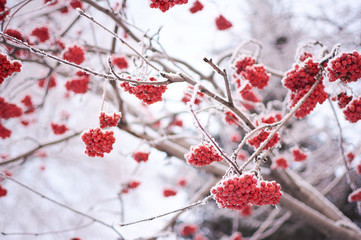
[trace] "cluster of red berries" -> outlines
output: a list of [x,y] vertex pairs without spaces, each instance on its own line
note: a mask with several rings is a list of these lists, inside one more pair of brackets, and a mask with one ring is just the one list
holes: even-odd
[[197,232],[199,228],[198,229],[198,225],[189,223],[182,223],[179,227],[179,234],[183,237],[187,237],[191,236]]
[[352,202],[361,201],[361,188],[360,188],[358,189],[357,189],[350,194],[349,193],[348,200],[350,202]]
[[202,144],[202,143],[196,146],[192,146],[187,154],[185,154],[185,158],[189,164],[191,164],[197,167],[202,167],[200,166],[208,165],[215,161],[219,162],[223,160],[223,158],[217,151],[214,146],[208,143]]
[[149,158],[149,154],[151,153],[148,152],[138,151],[134,153],[133,152],[133,156],[134,160],[138,162],[138,163],[143,162],[147,162]]
[[59,135],[63,134],[67,131],[70,130],[65,126],[67,125],[61,124],[51,123],[51,127],[54,134]]
[[110,127],[116,127],[121,117],[121,113],[113,113],[113,116],[105,113],[106,112],[101,112],[99,118],[100,126],[101,128]]
[[0,0],[0,21],[3,21],[10,12],[10,10],[5,6],[7,2],[7,0]]
[[79,94],[83,94],[87,92],[89,88],[88,85],[88,84],[90,80],[88,76],[84,76],[70,80],[66,82],[65,86],[68,91],[72,91],[75,93]]
[[45,42],[50,39],[50,34],[48,26],[41,26],[43,27],[38,27],[33,30],[30,35],[35,36],[38,40],[38,41],[42,43]]
[[294,148],[292,151],[292,156],[293,154],[294,161],[298,162],[303,161],[307,159],[307,154],[303,152],[299,149],[298,148]]
[[[190,85],[189,84],[184,92],[184,93],[183,97],[181,101],[185,103],[185,104],[191,100],[193,93],[194,87]],[[204,95],[204,93],[198,91],[195,97],[194,104],[198,105],[202,102]]]
[[235,66],[237,75],[238,74],[240,74],[245,71],[248,66],[252,66],[256,61],[255,59],[249,56],[243,56],[243,57],[237,60]]
[[236,210],[241,210],[249,204],[254,205],[265,205],[270,204],[274,205],[278,203],[282,194],[280,191],[280,185],[274,181],[268,182],[270,181],[258,180],[252,173],[247,173],[240,176],[232,177],[224,179],[217,183],[211,190],[213,196],[219,207],[224,208]]
[[241,73],[243,77],[247,79],[253,87],[255,87],[261,89],[265,88],[268,84],[270,78],[270,74],[267,73],[266,70],[263,65],[259,64],[255,65],[254,65],[246,67],[246,70]]
[[49,87],[49,89],[55,87],[56,85],[56,80],[54,75],[51,75],[49,80],[49,77],[47,78],[40,79],[38,83],[38,86],[42,88],[46,85],[44,84],[48,82],[45,81],[49,81],[48,89]]
[[234,233],[230,236],[229,240],[242,240],[243,238],[242,234],[240,232],[236,232]]
[[346,154],[347,160],[351,163],[354,159],[355,158],[355,154],[352,152],[350,152]]
[[[134,86],[130,84],[127,82],[123,82],[120,87],[123,87],[125,91],[129,92],[130,94],[134,94],[137,98],[141,100],[145,103],[149,105],[162,100],[162,94],[166,91],[167,87],[168,86],[162,85],[158,86],[150,85],[138,85]],[[156,81],[156,78],[150,77],[152,78],[149,78],[150,81]]]
[[177,193],[178,192],[174,189],[170,187],[167,187],[163,189],[163,195],[164,197],[168,197],[175,196]]
[[27,108],[28,109],[23,112],[26,114],[27,114],[31,113],[35,111],[35,108],[33,104],[32,99],[30,95],[26,95],[21,101]]
[[307,58],[311,58],[314,56],[312,54],[307,52],[303,52],[298,58],[300,62],[304,62]]
[[340,93],[335,97],[333,97],[330,99],[334,101],[337,100],[338,102],[338,106],[341,108],[347,107],[346,106],[353,98],[353,96],[348,96],[346,92],[342,92]]
[[121,57],[113,56],[112,59],[112,63],[118,67],[120,69],[127,69],[128,67],[128,63],[125,57]]
[[10,103],[6,102],[4,98],[0,97],[0,118],[6,119],[18,117],[22,115],[22,110],[17,105]]
[[138,187],[141,183],[141,182],[134,180],[131,181],[127,184],[126,185],[122,190],[122,193],[128,193],[130,189],[134,189]]
[[345,116],[345,119],[352,123],[355,123],[361,120],[361,97],[357,99],[355,99],[347,105],[346,110],[345,108],[343,112]]
[[113,148],[113,145],[115,141],[114,135],[113,131],[104,131],[99,128],[94,128],[96,129],[90,129],[82,133],[81,138],[86,145],[86,149],[85,152],[88,156],[93,157],[97,156],[102,157],[104,157],[104,153],[110,153]]
[[274,160],[272,165],[271,168],[273,169],[277,168],[286,169],[289,167],[288,161],[283,157],[280,157]]
[[252,215],[253,213],[253,207],[249,204],[247,204],[240,212],[241,216],[246,217],[248,217]]
[[261,118],[261,122],[265,124],[270,124],[281,121],[282,119],[282,114],[278,112],[277,113],[273,113],[267,116],[262,116]]
[[150,8],[158,8],[163,12],[165,12],[176,5],[179,5],[188,3],[188,0],[151,0]]
[[[24,42],[28,42],[28,39],[19,31],[15,29],[7,28],[4,33],[15,38]],[[15,56],[20,57],[25,56],[27,54],[27,50],[25,50],[19,49],[14,52]],[[14,47],[6,45],[5,47],[6,47],[9,52],[12,52],[14,49]]]
[[3,197],[7,195],[7,190],[6,189],[1,186],[3,185],[0,185],[0,197]]
[[20,62],[18,61],[10,61],[7,57],[7,55],[3,54],[0,53],[0,85],[4,80],[4,79],[10,76],[15,72],[20,72],[22,66]]
[[84,54],[84,50],[80,47],[76,45],[73,46],[68,48],[63,54],[63,59],[68,60],[66,61],[72,62],[79,65],[79,64],[83,63],[85,59]]
[[245,100],[256,103],[261,101],[261,97],[255,92],[251,90],[245,90],[241,92],[241,97]]
[[82,2],[79,0],[71,0],[70,2],[70,6],[74,9],[78,8],[82,9],[83,5],[82,7]]
[[[290,106],[291,108],[295,106],[302,97],[307,94],[307,93],[315,82],[320,69],[318,63],[313,61],[313,59],[309,58],[300,64],[296,64],[292,69],[288,71],[283,79],[283,85],[291,91]],[[322,80],[316,87],[312,94],[308,98],[296,112],[295,115],[298,118],[302,118],[306,116],[316,107],[317,103],[322,104],[326,100],[328,96],[324,89],[324,84],[323,86]]]
[[194,2],[192,7],[189,9],[192,14],[196,13],[197,12],[202,10],[204,6],[203,5],[200,1],[199,2],[198,0]]
[[[255,137],[249,139],[247,142],[248,144],[257,148],[267,139],[270,134],[270,132],[263,130]],[[277,144],[280,139],[278,133],[276,133],[267,144],[263,149],[264,150],[271,148]]]
[[356,82],[360,77],[361,79],[361,55],[357,52],[355,51],[351,53],[343,53],[337,56],[329,61],[327,69],[329,80],[331,82],[335,81],[339,79],[345,84],[351,82]]
[[0,122],[0,137],[3,139],[7,138],[11,136],[11,130],[8,129],[4,127],[1,123],[1,120]]
[[226,123],[230,124],[230,125],[234,124],[232,125],[238,125],[239,120],[238,119],[236,115],[230,111],[226,111],[225,114],[225,119]]
[[223,15],[219,15],[216,19],[215,21],[217,29],[223,31],[221,30],[226,30],[232,27],[233,26],[231,22],[224,17]]

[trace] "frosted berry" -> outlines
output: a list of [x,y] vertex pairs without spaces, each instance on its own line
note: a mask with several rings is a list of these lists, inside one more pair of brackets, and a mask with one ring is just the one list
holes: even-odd
[[65,126],[67,125],[61,124],[51,123],[51,127],[54,134],[59,135],[63,134],[67,131],[70,130]]
[[82,133],[81,138],[86,145],[86,149],[85,152],[88,156],[93,157],[97,156],[102,157],[104,157],[104,153],[110,153],[113,148],[113,145],[115,141],[114,135],[113,131],[104,131],[99,128],[94,128],[96,129],[90,129]]
[[361,118],[361,97],[357,99],[355,99],[347,105],[346,110],[345,108],[343,112],[345,116],[345,118],[346,120],[352,123],[354,123],[358,122]]
[[358,189],[357,189],[350,194],[349,193],[348,200],[350,202],[352,202],[361,201],[361,188],[360,188]]
[[279,168],[283,169],[287,169],[289,166],[288,162],[284,157],[280,157],[276,159],[275,159],[272,165],[272,169]]
[[79,65],[79,64],[83,63],[85,59],[84,54],[84,50],[80,47],[76,45],[73,46],[68,48],[63,54],[63,59],[68,60],[66,61],[72,62]]
[[261,122],[265,124],[270,124],[278,122],[282,120],[282,116],[281,113],[276,112],[278,113],[273,113],[266,116],[262,116],[261,118]]
[[7,56],[8,55],[2,54],[0,52],[0,85],[4,80],[4,79],[10,76],[14,73],[16,72],[20,72],[22,66],[20,62],[18,61],[10,61]]
[[10,12],[10,8],[9,10],[7,6],[6,8],[6,5],[7,1],[5,0],[1,0],[0,3],[0,21],[3,21]]
[[140,182],[138,181],[132,180],[134,181],[130,181],[128,184],[128,188],[133,189],[137,188],[140,184]]
[[134,160],[138,162],[138,163],[143,162],[147,162],[149,158],[149,154],[151,153],[147,152],[138,151],[138,152],[133,153],[133,156]]
[[22,115],[22,110],[17,105],[10,103],[6,102],[4,98],[0,97],[0,118],[6,119],[18,117]]
[[196,13],[197,12],[202,10],[204,6],[203,5],[200,1],[199,2],[198,0],[194,2],[192,7],[189,9],[192,14]]
[[[158,86],[150,85],[132,85],[127,82],[123,82],[120,87],[123,87],[125,91],[129,92],[130,94],[134,94],[137,98],[141,100],[145,103],[149,105],[162,100],[162,94],[166,91],[167,87],[168,86],[162,85]],[[150,80],[148,81],[156,81],[156,79],[152,77],[148,79]]]
[[270,78],[270,74],[267,73],[266,70],[263,65],[259,64],[258,65],[248,66],[247,65],[246,70],[241,73],[243,77],[247,79],[251,84],[254,87],[261,89],[265,88],[268,84]]
[[219,15],[216,19],[215,21],[217,29],[220,30],[226,30],[232,27],[233,26],[231,22],[226,19],[223,15]]
[[[270,132],[263,130],[256,136],[251,138],[247,141],[249,145],[253,146],[253,147],[257,148],[267,139],[270,134]],[[263,149],[264,150],[266,150],[276,145],[280,139],[278,133],[276,133],[267,144]]]
[[308,58],[312,58],[313,57],[311,53],[305,52],[303,52],[299,57],[299,61],[302,62],[303,62]]
[[116,127],[121,117],[121,113],[113,113],[113,115],[107,114],[105,112],[101,112],[99,118],[100,126],[101,128],[110,127]]
[[5,197],[7,194],[7,190],[6,189],[1,186],[3,185],[0,185],[0,197]]
[[234,124],[232,125],[238,125],[239,120],[238,119],[236,115],[230,111],[226,111],[225,114],[225,119],[226,123],[230,124],[230,125]]
[[343,92],[342,92],[338,94],[336,98],[338,102],[338,106],[341,108],[347,107],[346,106],[353,98],[352,96],[348,96],[347,93]]
[[328,73],[330,83],[331,82],[335,81],[339,79],[344,83],[355,82],[359,79],[361,78],[361,57],[359,53],[355,51],[351,53],[343,53],[330,60],[326,69]]
[[292,151],[293,156],[294,160],[294,161],[298,162],[303,161],[307,159],[307,154],[303,152],[299,149],[298,148],[294,148]]
[[178,193],[177,192],[175,189],[167,187],[168,188],[164,188],[163,191],[163,196],[165,197],[169,197],[174,196]]
[[1,123],[0,121],[0,138],[5,139],[5,138],[9,138],[11,135],[11,130],[8,129],[4,127]]
[[187,237],[191,236],[197,232],[198,230],[198,225],[189,223],[182,223],[179,228],[179,232],[182,237]]
[[188,3],[188,0],[151,0],[150,8],[157,8],[161,10],[163,12],[165,12],[176,5],[179,5]]
[[79,0],[71,0],[70,2],[70,6],[74,9],[78,8],[82,9],[82,2]]
[[72,91],[75,93],[79,94],[83,94],[87,92],[89,88],[88,85],[89,81],[90,81],[89,77],[78,77],[80,78],[71,79],[73,80],[68,80],[65,85],[65,86],[68,91]]
[[198,167],[211,164],[211,163],[216,161],[218,162],[223,160],[223,158],[216,150],[214,146],[208,143],[204,143],[206,144],[200,144],[196,146],[192,146],[187,154],[185,154],[185,158],[188,163]]
[[120,69],[127,69],[128,67],[128,63],[125,57],[119,57],[113,56],[112,61],[112,63]]
[[251,90],[249,91],[242,91],[241,93],[241,97],[245,100],[252,102],[259,102],[261,101],[261,97],[253,91]]
[[243,238],[242,234],[240,232],[236,232],[234,233],[230,236],[229,240],[242,240]]
[[48,88],[50,88],[48,89],[55,87],[56,85],[56,80],[54,75],[51,75],[49,80],[49,77],[47,78],[40,79],[38,83],[38,86],[42,88],[46,86],[48,80],[49,82]]
[[26,114],[27,114],[31,113],[35,111],[35,108],[32,102],[32,99],[30,95],[26,95],[21,101],[27,108],[28,109],[23,112]]
[[350,163],[351,162],[354,160],[355,156],[353,152],[350,152],[346,154],[347,159]]
[[245,71],[247,66],[252,66],[256,61],[253,57],[247,56],[243,56],[237,60],[235,66],[237,75],[238,74],[240,74]]
[[247,204],[240,212],[241,216],[246,217],[248,217],[252,215],[253,213],[253,207],[249,204]]
[[41,26],[43,27],[38,27],[33,30],[30,35],[35,36],[38,40],[38,41],[42,43],[45,42],[50,39],[50,35],[48,26]]

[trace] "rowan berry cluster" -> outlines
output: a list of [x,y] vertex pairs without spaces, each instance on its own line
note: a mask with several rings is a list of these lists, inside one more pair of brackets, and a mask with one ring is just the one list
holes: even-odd
[[80,8],[81,10],[82,6],[82,2],[79,0],[72,0],[70,1],[70,5],[73,9]]
[[128,193],[130,189],[134,189],[138,187],[141,183],[139,181],[133,180],[131,181],[127,184],[126,184],[122,190],[122,193]]
[[256,61],[255,59],[249,56],[243,56],[243,57],[237,60],[235,66],[237,75],[238,74],[240,74],[245,71],[248,66],[252,66]]
[[345,116],[345,119],[352,123],[355,123],[361,120],[361,97],[357,99],[355,99],[347,105],[346,110],[345,108],[343,112]]
[[151,0],[150,8],[158,8],[163,12],[165,12],[176,5],[179,5],[188,3],[188,0]]
[[274,205],[278,203],[282,194],[280,191],[280,185],[274,181],[268,182],[270,181],[258,180],[252,173],[247,173],[240,176],[231,177],[224,179],[217,183],[211,190],[213,196],[219,207],[224,208],[236,210],[241,210],[249,204],[254,205],[263,205],[272,204]]
[[223,15],[219,15],[216,19],[215,21],[217,29],[223,31],[221,30],[226,30],[232,27],[233,26],[231,22],[226,19]]
[[[258,135],[250,139],[246,142],[250,145],[256,148],[257,148],[267,139],[270,134],[270,132],[263,130],[258,134]],[[266,145],[263,149],[264,150],[266,150],[276,145],[280,139],[280,138],[277,132]]]
[[3,21],[10,12],[10,10],[5,6],[7,2],[7,0],[0,0],[0,21]]
[[361,57],[358,52],[355,51],[351,53],[343,53],[330,60],[328,64],[327,71],[330,83],[331,82],[333,82],[339,79],[345,84],[351,82],[356,82],[360,77],[361,79]]
[[356,155],[352,152],[350,152],[346,154],[346,156],[349,162],[352,162],[354,160],[355,156]]
[[113,131],[104,131],[99,128],[94,128],[96,129],[90,129],[82,133],[81,138],[86,145],[86,149],[85,152],[88,156],[93,157],[97,156],[102,157],[104,157],[104,153],[110,153],[113,148],[113,145],[115,141],[114,135]]
[[254,65],[246,67],[246,70],[241,73],[243,77],[247,79],[253,87],[255,87],[261,89],[265,88],[268,84],[270,78],[270,74],[267,73],[266,70],[263,65],[259,64],[255,65]]
[[134,160],[138,162],[138,163],[143,162],[147,162],[149,158],[149,154],[151,153],[148,152],[138,151],[134,153],[133,152],[133,156]]
[[307,159],[307,154],[303,152],[299,149],[298,148],[294,148],[292,151],[292,156],[293,154],[294,161],[298,162],[303,161]]
[[190,152],[189,152],[185,154],[185,158],[189,164],[191,164],[197,167],[202,167],[200,166],[208,165],[215,161],[219,162],[223,160],[223,158],[216,150],[214,146],[208,143],[203,144],[202,142],[200,145],[190,147]]
[[3,185],[0,185],[0,197],[3,197],[7,195],[7,190],[6,189],[1,186]]
[[73,46],[68,48],[63,54],[63,59],[68,60],[66,61],[72,62],[79,65],[79,64],[83,63],[85,59],[84,54],[84,50],[80,47],[76,45]]
[[4,33],[17,39],[22,41],[27,42],[26,36],[25,38],[22,33],[19,31],[15,29],[7,28]]
[[334,101],[337,100],[338,102],[338,106],[341,108],[347,107],[346,106],[353,98],[353,96],[348,96],[346,92],[342,92],[340,93],[335,97],[334,97],[330,99]]
[[226,123],[230,124],[230,125],[234,124],[232,125],[238,125],[239,120],[238,119],[236,115],[230,111],[226,111],[225,114],[225,119]]
[[253,91],[251,90],[245,90],[241,92],[241,97],[245,100],[252,102],[260,102],[261,100],[260,96]]
[[299,61],[302,62],[303,62],[308,58],[312,58],[313,57],[311,53],[305,52],[303,52],[299,57]]
[[240,232],[236,232],[230,236],[229,240],[242,240],[243,238],[242,234]]
[[[194,88],[194,87],[190,85],[189,84],[184,92],[184,95],[181,101],[185,103],[185,104],[191,100],[193,94]],[[204,93],[197,91],[197,93],[195,97],[194,104],[198,105],[202,102],[204,95]]]
[[350,194],[349,193],[348,200],[350,202],[352,202],[361,201],[361,188],[360,188],[358,189],[357,189]]
[[27,114],[31,113],[35,111],[35,108],[33,104],[32,99],[30,95],[26,95],[21,101],[27,108],[28,109],[23,112],[26,114]]
[[8,129],[4,127],[1,123],[1,120],[0,122],[0,137],[3,139],[7,138],[11,136],[11,130]]
[[168,187],[167,187],[163,189],[163,196],[165,197],[169,197],[174,196],[178,193],[177,192],[175,189]]
[[22,115],[22,110],[17,105],[10,103],[6,102],[4,98],[0,97],[0,118],[6,119],[18,117]]
[[[145,103],[149,105],[162,100],[162,94],[166,91],[167,87],[168,86],[162,85],[158,86],[150,85],[137,85],[133,86],[127,82],[123,82],[120,87],[123,87],[125,91],[129,92],[130,94],[134,94],[137,98],[141,100]],[[156,81],[156,78],[150,77],[152,78],[149,78],[150,81]]]
[[59,135],[63,134],[67,131],[70,130],[65,126],[67,125],[61,124],[51,123],[51,127],[54,134]]
[[197,12],[202,10],[204,6],[203,5],[200,1],[199,2],[198,0],[194,2],[192,7],[189,9],[192,14],[196,13]]
[[240,212],[241,216],[246,217],[248,217],[252,215],[253,213],[253,207],[249,204],[247,204]]
[[267,116],[262,116],[261,118],[261,122],[265,124],[271,124],[276,122],[280,122],[278,121],[282,120],[282,114],[280,113],[275,113],[271,114]]
[[47,78],[40,79],[38,83],[38,86],[42,88],[45,86],[46,81],[49,81],[48,89],[49,87],[49,89],[55,87],[56,85],[56,80],[54,75],[51,75],[49,80],[49,77]]
[[112,59],[112,63],[118,67],[120,69],[127,69],[128,67],[128,63],[125,57],[121,57],[113,56]]
[[41,26],[43,27],[38,27],[34,29],[33,30],[30,35],[35,36],[38,40],[38,41],[42,43],[45,42],[50,39],[50,34],[48,26]]
[[179,228],[179,232],[182,237],[187,237],[191,236],[197,232],[198,230],[198,225],[189,223],[182,223]]
[[283,157],[280,157],[278,158],[273,161],[272,168],[273,169],[277,168],[286,169],[289,167],[288,161]]
[[70,80],[67,81],[65,85],[65,86],[68,91],[72,91],[75,93],[79,94],[83,94],[87,92],[89,88],[88,85],[88,84],[90,80],[88,76],[84,76]]
[[20,72],[21,70],[22,65],[21,64],[19,61],[10,61],[7,57],[7,55],[3,54],[0,53],[0,85],[4,80],[4,79],[10,76],[15,72]]
[[99,118],[100,128],[111,127],[116,127],[121,117],[121,113],[113,113],[113,116],[105,113],[106,112],[101,112]]

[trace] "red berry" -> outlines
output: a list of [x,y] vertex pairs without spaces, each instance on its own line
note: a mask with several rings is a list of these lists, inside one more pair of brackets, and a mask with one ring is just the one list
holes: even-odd
[[249,204],[247,204],[240,212],[240,214],[244,217],[248,217],[252,215],[253,213],[253,207]]
[[51,123],[51,127],[54,133],[54,134],[59,135],[63,134],[67,131],[70,130],[66,127],[67,126],[63,124],[59,124]]
[[100,126],[101,128],[110,127],[116,127],[121,117],[121,113],[113,113],[113,116],[105,113],[106,112],[101,112],[99,118]]
[[72,62],[79,65],[79,64],[83,63],[85,59],[84,54],[84,50],[80,47],[76,45],[73,46],[68,48],[63,54],[63,59],[68,60],[66,61]]
[[3,185],[0,185],[0,197],[5,197],[7,194],[7,190],[6,189],[1,186]]
[[44,88],[42,87],[46,86],[47,82],[49,81],[48,85],[49,89],[55,87],[56,85],[56,80],[54,75],[51,75],[49,80],[49,77],[42,79],[39,80],[38,85],[39,87]]
[[[270,132],[263,130],[258,134],[258,135],[252,138],[251,138],[247,141],[249,145],[253,146],[256,148],[257,148],[267,139],[270,134]],[[266,150],[276,145],[280,139],[278,133],[276,133],[267,144],[264,148],[263,150]]]
[[236,232],[230,236],[229,240],[242,240],[243,238],[242,234],[240,232]]
[[[189,84],[184,92],[184,95],[181,101],[185,103],[185,104],[191,100],[193,94],[193,90],[194,90],[193,86],[190,85]],[[204,93],[198,91],[195,97],[194,104],[198,105],[202,102],[204,95]]]
[[82,9],[82,2],[79,0],[71,0],[70,2],[70,6],[74,9],[78,8]]
[[189,223],[182,223],[179,228],[180,234],[183,237],[188,237],[194,234],[195,234],[196,231],[198,231],[198,225]]
[[127,69],[128,67],[128,63],[125,57],[119,57],[113,56],[112,60],[113,64],[117,66],[120,69]]
[[147,152],[138,151],[138,152],[133,153],[133,156],[134,160],[138,162],[138,163],[143,162],[144,162],[148,161],[149,157],[149,154],[151,153]]
[[275,159],[272,165],[272,169],[278,168],[287,169],[289,166],[288,162],[284,157],[280,157],[276,159]]
[[188,3],[188,0],[151,0],[150,8],[159,8],[162,12],[166,12],[168,10],[172,7],[176,5],[179,5]]
[[5,139],[5,138],[9,138],[11,135],[11,130],[8,129],[4,127],[1,123],[0,121],[0,138]]
[[347,93],[343,92],[342,92],[338,94],[336,98],[337,98],[339,107],[342,108],[346,107],[347,105],[353,98],[352,96],[348,96]]
[[232,27],[233,26],[231,22],[226,19],[223,15],[219,15],[216,19],[215,21],[217,29],[220,30],[226,30]]
[[355,99],[347,105],[346,110],[345,108],[343,112],[345,116],[345,118],[346,120],[352,123],[354,123],[358,122],[361,118],[361,97],[357,99]]
[[293,157],[294,157],[294,161],[298,161],[297,162],[306,160],[307,158],[307,154],[306,154],[299,149],[298,148],[294,148],[292,151]]
[[189,164],[191,164],[197,167],[208,165],[215,161],[219,161],[218,162],[223,160],[223,158],[217,151],[214,146],[208,143],[202,144],[202,143],[196,146],[192,146],[187,154],[185,154],[185,158]]
[[4,98],[0,97],[0,118],[6,119],[18,117],[22,115],[22,110],[17,105],[10,103],[6,102]]
[[81,137],[83,141],[86,145],[86,149],[85,152],[88,156],[93,157],[97,156],[102,157],[104,156],[104,153],[110,153],[113,148],[113,145],[115,141],[114,135],[113,131],[104,131],[99,128],[94,128],[96,129],[90,129],[82,133]]
[[359,53],[355,51],[351,53],[342,53],[330,60],[326,69],[328,72],[329,81],[332,82],[338,80],[336,79],[340,79],[342,83],[356,82],[357,80],[361,78],[361,57]]
[[198,0],[194,2],[192,7],[189,9],[192,14],[196,13],[197,12],[202,10],[204,6],[203,5],[200,1],[199,2]]
[[186,186],[187,182],[187,179],[185,178],[180,178],[179,180],[178,178],[177,184],[182,187]]
[[355,156],[353,152],[350,152],[346,154],[346,156],[348,160],[350,163],[354,160]]
[[243,56],[237,60],[235,65],[236,71],[237,74],[241,74],[242,72],[246,71],[247,66],[252,66],[256,61],[253,57],[249,56]]
[[30,35],[35,36],[39,41],[40,42],[45,42],[50,39],[50,35],[48,26],[41,26],[43,27],[38,27],[33,30]]
[[7,56],[8,55],[2,54],[0,52],[0,85],[4,80],[4,79],[10,76],[14,73],[16,72],[20,72],[21,70],[22,65],[21,64],[19,61],[10,61]]
[[177,192],[175,189],[171,188],[164,188],[163,191],[163,196],[166,197],[174,196],[178,193]]
[[238,119],[235,114],[230,111],[226,111],[225,114],[225,119],[226,123],[230,124],[230,125],[234,124],[232,125],[238,125],[239,120]]
[[128,188],[133,189],[137,188],[140,184],[140,182],[138,181],[132,180],[134,181],[129,182],[128,187]]
[[247,65],[246,70],[241,73],[243,77],[249,81],[252,86],[257,88],[262,89],[266,87],[270,78],[270,74],[267,73],[266,70],[263,65],[259,64],[258,65],[248,66]]
[[350,202],[352,202],[361,201],[361,188],[360,188],[358,189],[357,189],[350,194],[349,193],[348,200]]
[[87,92],[89,88],[88,85],[89,81],[90,81],[89,77],[84,76],[84,77],[75,78],[66,82],[65,86],[68,91],[72,91],[75,93],[79,94],[83,94]]

